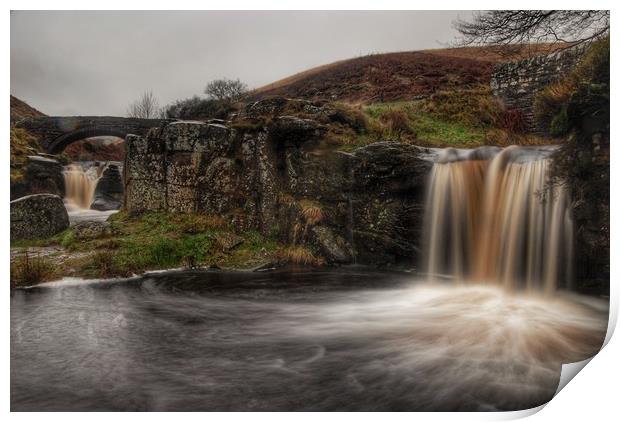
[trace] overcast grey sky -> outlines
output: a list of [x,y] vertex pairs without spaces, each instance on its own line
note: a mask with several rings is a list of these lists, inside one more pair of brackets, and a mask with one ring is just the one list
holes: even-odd
[[125,115],[127,104],[150,88],[163,104],[200,93],[208,81],[217,78],[240,78],[252,88],[258,87],[314,66],[373,52],[406,51],[442,47],[456,36],[451,24],[455,18],[469,16],[468,12],[435,11],[355,12],[351,11],[281,12],[265,11],[245,12],[196,11],[192,12],[118,12],[112,11],[90,12],[18,12],[11,12],[11,93],[48,115]]

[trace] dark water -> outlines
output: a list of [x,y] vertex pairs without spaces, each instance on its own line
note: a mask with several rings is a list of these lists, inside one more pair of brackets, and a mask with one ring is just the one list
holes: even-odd
[[325,271],[256,273],[165,273],[127,281],[47,286],[11,292],[11,410],[131,410],[136,411],[261,410],[504,410],[534,407],[551,399],[559,380],[561,363],[582,360],[596,353],[604,337],[607,318],[606,303],[558,293],[552,298],[507,294],[494,287],[416,283],[411,275],[350,269]]

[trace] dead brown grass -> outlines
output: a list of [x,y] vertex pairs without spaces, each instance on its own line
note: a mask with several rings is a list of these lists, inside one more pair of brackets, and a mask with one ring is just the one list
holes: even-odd
[[325,259],[316,255],[305,246],[297,245],[287,247],[279,251],[276,255],[282,263],[297,265],[312,266],[321,266],[325,265]]
[[250,99],[258,99],[272,96],[282,96],[294,98],[333,100],[364,104],[375,102],[386,102],[410,100],[420,96],[426,96],[446,88],[465,87],[488,83],[494,66],[498,62],[520,59],[534,55],[546,54],[560,48],[565,48],[566,44],[537,44],[522,46],[510,51],[504,46],[454,48],[380,54],[373,54],[323,65],[293,75],[257,89],[250,93]]
[[306,224],[312,226],[317,224],[323,220],[325,216],[321,207],[318,203],[310,200],[302,200],[298,202],[301,209],[301,212],[305,220]]

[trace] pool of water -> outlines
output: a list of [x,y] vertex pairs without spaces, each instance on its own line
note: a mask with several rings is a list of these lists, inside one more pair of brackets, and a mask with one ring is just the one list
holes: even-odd
[[352,268],[332,270],[252,272],[166,272],[129,280],[92,282],[66,281],[11,292],[11,410],[121,410],[316,411],[513,410],[537,406],[551,399],[558,385],[562,363],[578,361],[594,355],[602,344],[607,326],[608,302],[561,292],[548,296],[505,292],[493,286],[422,282],[413,275]]
[[92,221],[103,222],[107,220],[111,215],[117,213],[118,210],[101,211],[81,208],[69,201],[65,200],[65,207],[67,210],[69,221],[71,225],[79,222],[86,221]]

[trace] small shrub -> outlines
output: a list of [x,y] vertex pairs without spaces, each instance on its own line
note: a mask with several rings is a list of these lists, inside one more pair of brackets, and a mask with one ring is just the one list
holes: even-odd
[[70,229],[68,229],[61,234],[60,241],[60,245],[66,249],[73,249],[76,243],[76,240],[74,232]]
[[38,256],[31,256],[27,251],[25,254],[19,257],[13,262],[11,264],[11,286],[26,286],[38,284],[47,281],[51,280],[54,275],[54,265],[48,259]]
[[570,78],[567,78],[554,84],[549,85],[536,95],[533,106],[534,110],[534,115],[539,124],[546,128],[550,128],[552,121],[562,110],[570,99],[575,89],[574,81]]
[[585,116],[595,116],[599,119],[607,119],[609,111],[610,41],[608,37],[594,42],[578,64],[568,75],[557,82],[548,86],[537,95],[534,102],[534,114],[538,123],[559,135],[564,135],[570,131],[570,122],[579,120]]
[[496,125],[501,113],[502,107],[498,100],[487,86],[478,86],[470,89],[457,89],[444,91],[440,91],[432,95],[422,103],[421,110],[436,118],[452,123],[456,123],[474,127],[488,127]]
[[526,131],[527,127],[524,116],[520,110],[503,110],[499,115],[497,119],[497,126],[502,129],[506,130],[513,133],[523,133]]
[[160,237],[148,248],[148,261],[154,265],[161,268],[170,267],[177,265],[181,259],[179,252],[179,245],[177,240],[166,237]]
[[206,99],[195,96],[187,99],[177,101],[165,107],[163,113],[165,118],[173,119],[192,120],[203,120],[216,118],[219,119],[226,119],[230,112],[234,111],[236,107],[228,102],[215,99]]
[[183,258],[183,266],[188,269],[193,269],[197,268],[197,260],[195,255],[190,255]]
[[411,127],[410,120],[407,113],[402,110],[390,109],[381,115],[381,119],[387,126],[390,135],[396,137],[396,139],[401,139],[402,136],[408,134],[413,134]]
[[248,92],[248,86],[239,79],[234,80],[223,78],[225,79],[219,79],[209,82],[205,88],[204,93],[206,94],[211,98],[220,101],[227,101],[232,102],[241,100]]
[[343,103],[333,103],[333,110],[329,115],[329,120],[334,123],[338,123],[345,126],[352,128],[355,132],[359,134],[367,132],[369,124],[368,119],[363,110]]
[[557,137],[562,136],[568,133],[570,129],[570,122],[568,116],[567,111],[565,107],[564,107],[553,117],[549,126],[549,131],[551,135]]

